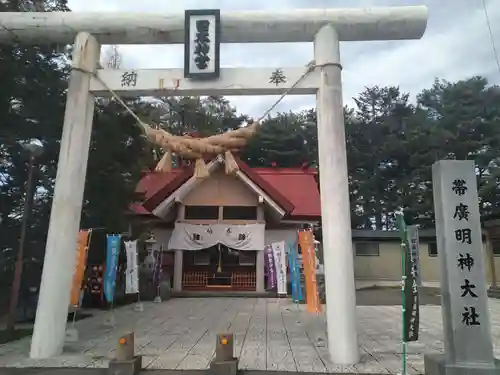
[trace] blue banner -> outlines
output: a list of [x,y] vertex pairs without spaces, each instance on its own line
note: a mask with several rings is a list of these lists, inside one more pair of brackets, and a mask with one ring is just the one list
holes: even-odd
[[288,254],[289,268],[291,285],[292,295],[292,300],[297,303],[297,285],[295,277],[295,259],[294,255],[293,246],[289,243],[287,244],[288,248]]
[[121,244],[121,235],[107,235],[107,245],[106,262],[106,266],[104,278],[104,294],[107,302],[112,304],[114,297],[117,269],[118,265],[118,260]]
[[290,272],[292,291],[292,297],[294,302],[300,302],[304,300],[300,279],[301,279],[301,266],[300,262],[298,258],[297,245],[296,243],[288,243],[289,251],[289,258]]

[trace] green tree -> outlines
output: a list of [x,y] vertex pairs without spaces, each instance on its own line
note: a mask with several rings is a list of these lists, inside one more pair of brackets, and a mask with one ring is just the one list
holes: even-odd
[[96,104],[93,130],[91,141],[82,213],[81,228],[104,228],[109,232],[120,232],[127,229],[127,219],[125,213],[129,204],[139,198],[135,193],[135,189],[144,168],[151,160],[146,141],[135,120],[127,113],[123,113],[121,105],[115,101]]
[[392,229],[394,225],[393,213],[402,203],[402,197],[408,195],[408,169],[410,157],[403,147],[411,133],[408,128],[409,120],[414,115],[414,109],[409,103],[409,94],[401,93],[398,87],[381,87],[376,86],[367,89],[354,99],[358,108],[348,116],[347,123],[348,161],[351,186],[356,188],[355,200],[357,216],[361,216],[363,220],[356,220],[363,228]]
[[[20,144],[34,138],[40,140],[44,146],[44,152],[37,160],[37,169],[34,173],[35,187],[37,192],[32,209],[25,251],[26,260],[39,260],[43,258],[44,243],[46,235],[53,183],[56,171],[62,121],[64,110],[67,70],[62,62],[64,58],[60,46],[53,45],[25,46],[13,41],[13,43],[0,45],[0,71],[2,75],[0,90],[0,214],[2,219],[0,223],[0,289],[9,285],[12,279],[13,260],[18,249],[20,226],[20,218],[25,204],[25,184],[27,177],[27,166],[28,156]],[[25,11],[36,10],[40,11],[67,10],[66,1],[12,1],[0,2],[0,12]],[[1,290],[0,295],[8,297],[8,293]],[[28,278],[32,273],[24,273]],[[0,306],[8,306],[1,301]]]
[[242,157],[251,167],[270,167],[273,161],[280,167],[299,167],[305,162],[311,162],[310,157],[316,148],[311,149],[312,142],[307,142],[309,138],[315,137],[310,133],[310,124],[307,120],[306,113],[298,114],[290,112],[288,113],[280,113],[273,117],[268,117],[263,123],[257,134],[251,139],[248,145],[242,152]]
[[499,88],[489,86],[484,78],[475,77],[453,83],[437,80],[434,85],[417,96],[417,106],[409,105],[409,95],[401,93],[397,87],[369,87],[355,99],[358,109],[346,118],[346,131],[353,225],[362,228],[392,229],[394,225],[393,212],[400,207],[404,208],[406,221],[426,227],[434,227],[431,166],[435,161],[448,158],[476,160],[482,214],[499,212],[499,189],[500,179],[498,153],[500,133],[496,129],[499,117]]
[[[417,97],[419,105],[426,114],[425,130],[428,136],[428,146],[430,153],[428,160],[433,162],[437,160],[446,158],[463,160],[468,159],[475,161],[477,169],[481,214],[500,213],[500,156],[498,152],[500,148],[500,133],[497,128],[500,118],[500,89],[496,86],[490,86],[484,77],[474,77],[453,83],[437,79],[431,89],[425,90]],[[426,176],[428,196],[426,200],[430,211],[432,201],[430,163]]]

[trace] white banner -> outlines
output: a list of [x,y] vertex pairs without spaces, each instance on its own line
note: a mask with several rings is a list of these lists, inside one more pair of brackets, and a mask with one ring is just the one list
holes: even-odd
[[285,248],[285,240],[280,242],[272,243],[271,245],[273,252],[273,256],[275,264],[276,271],[277,285],[277,294],[287,294],[287,266]]
[[232,225],[227,224],[200,225],[177,222],[170,238],[168,245],[168,250],[198,250],[205,249],[220,244],[236,250],[264,250],[264,246],[265,224]]
[[137,256],[137,241],[136,240],[132,241],[126,241],[124,242],[126,250],[127,265],[126,272],[126,277],[125,294],[132,294],[139,293],[139,274]]

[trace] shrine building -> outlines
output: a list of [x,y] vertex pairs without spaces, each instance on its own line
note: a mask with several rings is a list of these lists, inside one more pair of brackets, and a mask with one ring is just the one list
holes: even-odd
[[295,168],[251,168],[239,158],[235,158],[240,169],[234,174],[225,174],[224,158],[220,157],[207,163],[208,177],[200,179],[193,176],[194,167],[173,168],[170,172],[147,172],[138,184],[137,191],[143,195],[143,201],[130,207],[133,214],[131,219],[137,224],[147,224],[147,228],[155,237],[154,250],[162,250],[164,272],[170,276],[174,292],[187,291],[243,291],[265,293],[266,277],[264,255],[264,246],[283,241],[293,246],[297,244],[297,231],[307,225],[318,223],[321,215],[317,170],[309,167]]

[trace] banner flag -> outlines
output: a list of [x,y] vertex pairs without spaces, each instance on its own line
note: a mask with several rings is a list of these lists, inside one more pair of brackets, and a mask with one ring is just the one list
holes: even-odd
[[289,243],[287,243],[288,251],[288,261],[290,276],[291,285],[292,299],[295,302],[299,301],[298,300],[297,293],[297,286],[295,274],[296,273],[295,266],[295,258],[293,252],[293,246]]
[[287,295],[287,268],[285,248],[285,241],[279,241],[281,242],[272,243],[271,245],[273,253],[274,262],[276,270],[277,286],[277,291],[278,295]]
[[267,290],[271,290],[275,289],[277,285],[276,270],[273,253],[272,247],[270,245],[266,245],[265,248],[265,259],[267,267],[268,272],[267,275]]
[[310,312],[321,312],[321,306],[318,295],[316,279],[316,257],[314,245],[314,239],[312,231],[308,230],[303,231],[299,231],[299,241],[302,251],[302,260],[303,264],[306,288],[306,298],[307,310]]
[[104,279],[104,294],[107,302],[112,303],[114,299],[115,286],[116,282],[116,277],[121,241],[121,235],[107,235],[107,242],[106,265]]
[[397,214],[397,222],[402,245],[402,263],[403,297],[402,306],[403,312],[403,341],[405,342],[418,341],[419,335],[419,297],[417,279],[417,267],[416,260],[412,254],[410,240],[409,240],[407,227],[402,214]]
[[299,302],[303,301],[303,295],[301,283],[301,269],[300,262],[298,258],[297,243],[295,242],[289,242],[289,250],[288,252],[290,268],[290,273],[292,285],[292,297],[295,302]]
[[125,284],[125,294],[132,294],[139,293],[139,274],[137,258],[137,240],[132,241],[126,241],[125,243],[127,263]]
[[303,302],[305,300],[304,295],[304,288],[302,280],[302,269],[301,262],[298,256],[298,249],[297,244],[294,244],[295,264],[295,271],[297,287],[297,297],[299,302]]
[[77,243],[76,259],[73,274],[72,285],[70,297],[70,305],[76,307],[80,306],[82,283],[84,278],[89,241],[91,234],[91,230],[80,230],[78,234]]

